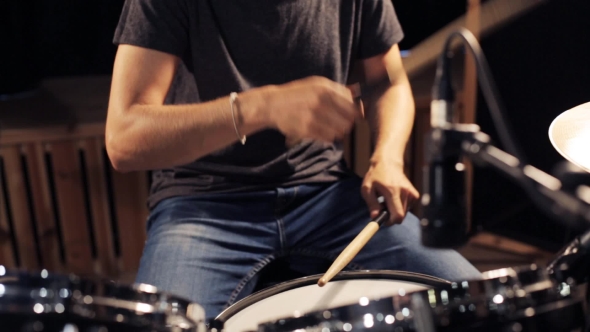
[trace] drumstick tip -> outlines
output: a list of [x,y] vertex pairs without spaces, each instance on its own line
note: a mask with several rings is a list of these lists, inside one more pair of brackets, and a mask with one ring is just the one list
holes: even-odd
[[320,278],[318,281],[318,285],[319,287],[323,287],[327,282],[326,278],[324,277]]

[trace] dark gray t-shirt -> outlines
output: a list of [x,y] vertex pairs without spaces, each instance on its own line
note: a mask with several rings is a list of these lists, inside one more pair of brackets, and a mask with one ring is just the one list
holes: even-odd
[[[199,103],[267,84],[280,84],[316,74],[346,84],[353,61],[383,53],[404,37],[390,0],[126,0],[114,38],[114,44],[130,44],[173,54],[182,59],[166,100],[168,104]],[[237,143],[186,165],[154,171],[148,206],[152,207],[162,199],[173,196],[261,189],[303,183],[331,182],[351,175],[344,162],[341,144],[329,144],[312,141],[305,141],[291,148],[286,147],[284,135],[274,130],[265,130],[248,137],[246,144]]]

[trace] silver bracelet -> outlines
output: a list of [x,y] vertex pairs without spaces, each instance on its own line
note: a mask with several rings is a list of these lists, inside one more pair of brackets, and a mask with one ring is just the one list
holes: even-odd
[[230,103],[231,113],[235,131],[238,138],[242,144],[243,145],[245,144],[246,140],[246,136],[241,136],[239,132],[235,118],[234,111],[234,104],[238,96],[236,92],[232,92],[230,95]]

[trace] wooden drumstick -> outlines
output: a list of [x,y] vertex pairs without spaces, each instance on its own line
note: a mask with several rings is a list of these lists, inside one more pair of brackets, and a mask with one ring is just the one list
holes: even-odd
[[389,219],[389,214],[387,210],[384,210],[376,219],[368,223],[365,227],[342,252],[335,260],[327,271],[318,281],[318,285],[322,287],[326,284],[350,262],[366,244],[379,229],[384,222]]

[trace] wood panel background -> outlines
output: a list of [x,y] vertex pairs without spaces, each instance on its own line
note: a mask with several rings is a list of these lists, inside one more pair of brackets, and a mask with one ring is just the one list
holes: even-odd
[[96,137],[89,138],[46,141],[2,144],[0,150],[0,263],[9,268],[36,270],[43,268],[56,272],[83,275],[94,275],[132,280],[136,272],[146,236],[145,231],[145,221],[147,213],[148,178],[146,172],[119,173],[114,170],[107,159],[102,134],[97,133]]

